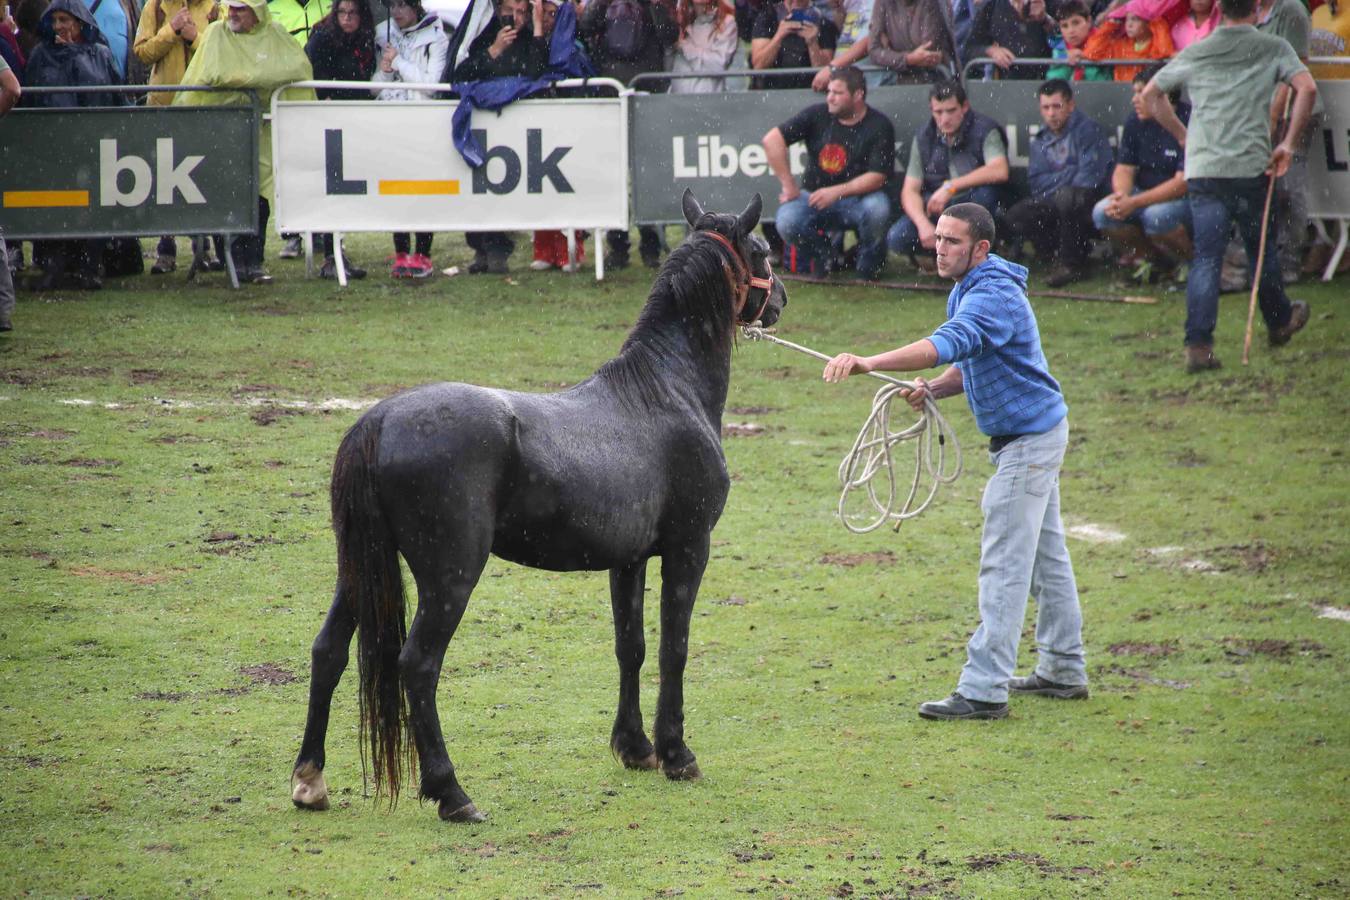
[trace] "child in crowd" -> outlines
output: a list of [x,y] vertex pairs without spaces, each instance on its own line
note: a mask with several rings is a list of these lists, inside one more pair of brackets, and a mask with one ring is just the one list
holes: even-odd
[[1084,48],[1092,32],[1092,20],[1091,11],[1084,0],[1066,0],[1058,7],[1057,20],[1059,27],[1059,37],[1051,39],[1053,59],[1068,61],[1068,65],[1054,66],[1048,70],[1046,78],[1070,81],[1111,81],[1112,77],[1109,71],[1102,67],[1080,65],[1084,58]]
[[[1168,22],[1161,18],[1149,20],[1132,11],[1126,11],[1123,22],[1118,18],[1109,19],[1088,38],[1084,50],[1084,57],[1091,60],[1118,59],[1169,59],[1174,52]],[[1117,66],[1114,70],[1114,81],[1130,83],[1143,66]]]

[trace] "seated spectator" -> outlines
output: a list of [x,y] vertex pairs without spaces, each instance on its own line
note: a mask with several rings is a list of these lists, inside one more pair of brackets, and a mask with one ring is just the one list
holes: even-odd
[[[961,82],[949,81],[934,85],[929,94],[931,117],[915,136],[911,144],[907,168],[900,196],[903,214],[888,231],[887,244],[892,252],[909,254],[912,259],[921,246],[926,251],[934,250],[936,242],[935,223],[944,209],[955,203],[974,202],[993,213],[998,205],[1002,188],[1009,180],[1010,170],[1001,126],[991,118],[972,110]],[[935,262],[925,253],[925,271],[936,272]]]
[[1050,37],[1056,24],[1047,11],[1046,0],[986,0],[976,13],[970,34],[961,52],[962,61],[983,57],[991,58],[1006,78],[1027,79],[1043,77],[1044,66],[1012,64],[1014,59],[1050,59],[1052,51]]
[[894,82],[904,84],[937,82],[957,75],[957,53],[945,4],[950,0],[875,0],[869,30],[869,62],[894,72]]
[[[1111,17],[1091,34],[1084,49],[1084,57],[1090,60],[1117,59],[1151,59],[1164,60],[1170,58],[1175,51],[1171,39],[1169,26],[1164,19],[1146,19],[1133,12],[1126,12],[1123,19]],[[1113,79],[1120,82],[1132,82],[1143,66],[1115,66]]]
[[[436,14],[426,12],[420,0],[390,0],[389,11],[394,28],[376,34],[377,65],[372,81],[377,84],[394,83],[438,83],[446,65],[449,40]],[[395,255],[391,267],[391,276],[395,278],[427,278],[435,271],[430,254],[434,235],[429,232],[417,233],[414,246],[407,232],[393,234]],[[384,101],[434,99],[433,91],[394,88],[375,91],[377,98]]]
[[[122,83],[113,55],[92,14],[82,0],[53,0],[41,18],[38,28],[40,42],[29,57],[25,74],[27,87],[68,86],[114,86]],[[37,285],[37,290],[49,290],[60,287],[94,290],[102,288],[101,271],[104,240],[69,239],[34,241],[34,256],[45,272]],[[125,105],[126,95],[112,92],[24,94],[22,102],[25,107],[64,108]]]
[[[870,47],[869,32],[873,4],[872,0],[841,0],[834,21],[838,29],[835,52],[829,63],[821,67],[812,79],[812,90],[822,93],[826,90],[832,69],[855,64],[867,58]],[[889,79],[889,73],[867,72],[868,87],[879,87]]]
[[[867,86],[862,72],[854,66],[835,71],[826,94],[826,102],[810,106],[764,136],[763,143],[768,164],[782,186],[776,220],[783,241],[796,245],[819,259],[831,253],[830,241],[819,232],[850,229],[858,235],[856,270],[859,279],[874,280],[885,262],[885,238],[892,210],[884,187],[894,168],[894,129],[888,117],[866,105]],[[789,168],[788,145],[804,140],[808,151],[802,187],[798,185]]]
[[[315,80],[366,82],[372,79],[375,68],[375,28],[373,16],[365,0],[337,0],[330,13],[311,28],[305,50],[310,59]],[[342,248],[335,248],[332,233],[322,233],[315,236],[320,243],[324,257],[319,276],[330,280],[337,277],[337,254]],[[319,88],[316,92],[320,100],[360,100],[369,98],[369,91],[358,89]],[[353,264],[343,256],[343,267],[350,278],[361,279],[367,274],[365,270]]]
[[[150,67],[148,84],[161,86],[179,84],[206,27],[219,17],[219,8],[215,0],[147,0],[141,14],[133,45],[133,51],[142,64]],[[158,276],[176,270],[177,249],[175,235],[164,235],[159,238],[156,260],[150,272]],[[171,92],[152,92],[147,95],[146,106],[169,106],[177,95]]]
[[1217,26],[1221,18],[1218,0],[1189,0],[1187,13],[1181,17],[1172,25],[1170,33],[1175,51],[1179,51],[1187,46],[1208,36]]
[[1038,88],[1039,110],[1044,126],[1031,140],[1027,176],[1031,195],[1015,204],[1005,216],[1015,253],[1020,253],[1023,242],[1032,241],[1039,261],[1056,263],[1047,280],[1051,287],[1062,286],[1085,277],[1092,208],[1107,191],[1113,158],[1107,131],[1075,108],[1072,88],[1064,80],[1048,80]]
[[[809,0],[782,0],[777,3],[763,7],[755,21],[750,48],[751,68],[758,70],[823,67],[829,62],[837,45],[838,31],[832,20],[822,17]],[[810,74],[757,79],[754,86],[761,89],[810,88],[814,76]]]
[[[657,72],[665,70],[665,53],[679,38],[680,30],[675,18],[672,0],[589,0],[580,15],[578,30],[586,45],[587,51],[600,76],[614,78],[626,84],[640,72]],[[608,251],[605,262],[609,268],[622,269],[629,265],[631,241],[628,231],[610,230],[607,234]],[[639,226],[639,254],[644,265],[654,269],[660,264],[661,235],[653,225]],[[647,84],[644,89],[655,92],[665,89],[663,84]]]
[[[733,6],[728,0],[681,0],[677,13],[679,31],[671,72],[681,74],[714,74],[724,72],[733,67],[739,44]],[[671,79],[670,92],[680,94],[723,92],[727,90],[726,78],[704,78]]]
[[1082,65],[1085,45],[1092,32],[1092,18],[1090,10],[1084,0],[1067,0],[1058,7],[1057,18],[1060,30],[1060,39],[1053,42],[1052,54],[1054,59],[1067,61],[1068,65],[1052,66],[1047,72],[1047,79],[1060,79],[1068,81],[1112,81],[1112,74],[1108,68]]
[[[183,76],[183,84],[219,86],[230,91],[178,93],[175,106],[248,105],[255,90],[263,107],[269,107],[272,93],[286,84],[312,79],[312,67],[303,50],[283,28],[272,21],[266,0],[228,0],[225,20],[210,24],[198,41],[197,49]],[[258,143],[259,163],[258,231],[234,237],[229,251],[241,281],[266,285],[273,280],[262,268],[273,187],[272,145],[269,122],[262,122]],[[304,100],[316,97],[311,89],[289,88],[285,99]]]
[[[1155,66],[1138,73],[1133,81],[1132,112],[1125,120],[1117,160],[1112,176],[1112,192],[1096,204],[1093,211],[1094,225],[1120,249],[1140,263],[1134,279],[1146,282],[1156,275],[1175,271],[1181,263],[1190,258],[1192,252],[1184,170],[1184,152],[1174,137],[1154,119],[1142,97],[1144,89],[1159,68]],[[1189,107],[1180,104],[1178,92],[1169,98],[1183,124],[1189,120]]]

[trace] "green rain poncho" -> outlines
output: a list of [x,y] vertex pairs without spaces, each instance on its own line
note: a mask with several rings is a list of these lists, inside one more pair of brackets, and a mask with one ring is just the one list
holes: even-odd
[[[258,24],[246,33],[234,33],[224,18],[208,26],[181,81],[184,85],[206,85],[239,90],[216,92],[185,92],[177,95],[173,105],[233,105],[250,103],[247,90],[256,90],[266,114],[273,91],[288,83],[313,79],[311,63],[303,50],[285,29],[273,21],[266,0],[245,0],[258,18]],[[259,193],[270,201],[273,197],[273,173],[270,122],[263,122],[259,138]],[[312,89],[289,89],[284,97],[288,100],[316,99]]]

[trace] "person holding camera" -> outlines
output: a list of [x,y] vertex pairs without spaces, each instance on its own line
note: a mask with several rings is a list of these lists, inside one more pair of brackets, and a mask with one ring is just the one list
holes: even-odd
[[[837,44],[838,30],[834,22],[821,16],[810,0],[781,0],[781,2],[762,8],[753,26],[750,51],[751,68],[759,70],[799,68],[821,68],[829,63]],[[814,73],[756,79],[755,88],[762,89],[812,88]]]

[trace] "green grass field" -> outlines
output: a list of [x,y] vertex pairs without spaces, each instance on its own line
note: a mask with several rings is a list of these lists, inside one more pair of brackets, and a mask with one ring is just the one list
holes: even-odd
[[[458,380],[545,392],[579,381],[615,352],[645,298],[652,273],[636,267],[606,279],[526,272],[519,252],[514,276],[396,283],[380,272],[348,289],[303,277],[303,262],[269,262],[277,284],[231,292],[218,274],[188,286],[181,274],[116,281],[99,294],[21,294],[13,333],[0,338],[0,524],[0,896],[932,897],[1325,897],[1350,895],[1350,702],[1346,701],[1350,308],[1345,280],[1293,290],[1312,302],[1312,323],[1285,348],[1268,350],[1260,330],[1249,368],[1239,365],[1246,296],[1224,297],[1216,350],[1226,368],[1197,377],[1181,372],[1182,295],[1159,292],[1156,306],[1034,300],[1048,356],[1070,403],[1073,434],[1061,491],[1083,603],[1093,697],[1083,704],[1017,698],[1010,719],[992,723],[925,723],[914,706],[951,692],[974,624],[980,492],[991,467],[963,401],[944,403],[965,451],[966,474],[902,530],[853,537],[836,520],[836,467],[869,410],[875,382],[823,385],[818,363],[770,344],[739,342],[726,422],[761,424],[763,432],[724,440],[734,483],[695,614],[686,684],[686,734],[706,777],[692,784],[622,769],[607,748],[617,689],[606,574],[553,574],[492,561],[447,656],[438,702],[458,774],[489,822],[452,827],[409,795],[392,811],[363,794],[353,667],[339,688],[327,747],[333,808],[322,815],[294,810],[287,785],[304,721],[310,648],[335,578],[326,489],[334,450],[362,404],[423,381]],[[881,350],[927,334],[943,318],[944,295],[859,288],[794,284],[779,334],[825,352]],[[652,570],[643,692],[648,725],[654,709],[657,567]],[[468,262],[458,235],[438,237],[437,267]],[[354,257],[371,264],[389,251],[384,236],[353,239]],[[1022,667],[1035,662],[1028,630]]]

